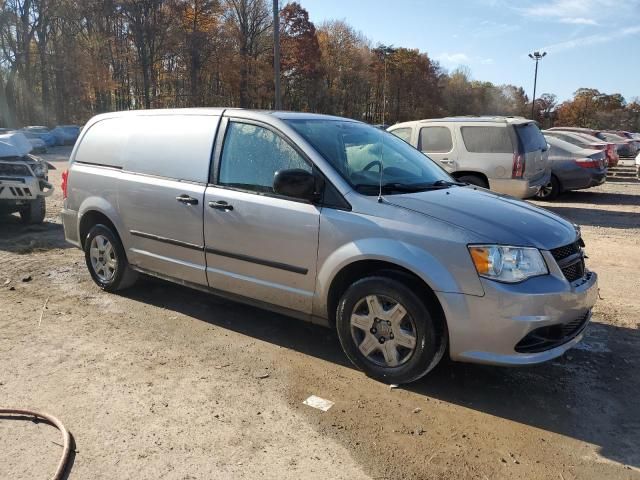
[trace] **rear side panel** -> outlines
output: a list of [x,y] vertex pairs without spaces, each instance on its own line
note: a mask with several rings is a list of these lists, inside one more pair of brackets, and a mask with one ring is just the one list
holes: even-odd
[[126,247],[130,263],[145,269],[198,284],[207,285],[205,269],[203,232],[203,211],[204,193],[208,178],[214,138],[220,117],[216,116],[160,116],[137,116],[130,124],[131,131],[123,157],[124,167],[118,189],[118,210],[129,238]]
[[204,190],[208,177],[213,141],[220,118],[219,114],[208,112],[182,114],[166,111],[130,114],[115,114],[98,117],[89,123],[83,132],[72,154],[68,180],[68,194],[62,214],[66,238],[72,243],[80,245],[79,226],[84,215],[91,211],[101,212],[111,220],[122,240],[130,263],[154,272],[196,283],[206,285],[202,220]]
[[529,180],[533,184],[546,175],[548,167],[548,149],[547,144],[542,134],[536,124],[531,123],[519,124],[513,126],[516,136],[518,144],[518,152],[524,156],[526,165],[524,173],[524,178]]

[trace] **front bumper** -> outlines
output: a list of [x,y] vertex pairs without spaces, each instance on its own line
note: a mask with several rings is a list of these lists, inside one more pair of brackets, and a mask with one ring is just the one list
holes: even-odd
[[[556,265],[548,262],[551,274],[530,279],[519,284],[505,284],[483,279],[484,297],[452,293],[437,293],[445,314],[449,331],[450,356],[452,360],[505,366],[537,364],[558,357],[580,341],[598,295],[597,276],[594,272],[588,272],[586,276],[570,284]],[[564,341],[557,342],[548,349],[531,353],[517,353],[516,347],[531,331],[547,326],[568,324],[585,317],[585,322]]]
[[19,202],[33,200],[38,196],[47,197],[53,193],[53,186],[45,180],[34,176],[20,177],[9,177],[3,176],[0,180],[0,200],[6,200]]

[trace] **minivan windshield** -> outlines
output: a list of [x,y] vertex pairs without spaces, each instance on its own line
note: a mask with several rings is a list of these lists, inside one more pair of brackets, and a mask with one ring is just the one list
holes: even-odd
[[341,175],[350,185],[363,194],[372,195],[377,194],[381,185],[384,194],[402,193],[448,187],[457,184],[442,168],[423,154],[392,134],[362,123],[351,121],[316,119],[287,119],[286,122],[309,142]]

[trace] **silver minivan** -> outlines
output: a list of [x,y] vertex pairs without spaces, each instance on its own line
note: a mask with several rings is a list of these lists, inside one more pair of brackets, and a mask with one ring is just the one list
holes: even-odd
[[376,379],[394,383],[412,382],[429,372],[447,352],[452,360],[501,365],[528,365],[555,358],[580,341],[597,296],[597,275],[586,268],[579,228],[552,213],[521,201],[458,182],[422,153],[393,135],[357,121],[324,115],[214,108],[125,112],[99,115],[88,122],[75,145],[63,181],[64,206],[62,214],[66,240],[84,250],[87,267],[94,281],[104,290],[115,291],[132,285],[139,274],[151,275],[335,328],[344,351],[354,364]]
[[550,180],[550,165],[548,161],[548,145],[535,122],[519,117],[453,117],[398,123],[387,130],[401,138],[441,164],[453,177],[461,181],[519,198],[527,198],[535,196],[541,187],[548,184]]

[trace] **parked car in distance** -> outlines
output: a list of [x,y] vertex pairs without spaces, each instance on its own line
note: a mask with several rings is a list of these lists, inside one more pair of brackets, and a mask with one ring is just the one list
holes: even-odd
[[608,141],[616,143],[618,145],[617,152],[621,158],[635,158],[635,156],[638,152],[638,148],[635,140],[631,140],[616,134],[608,132],[599,132],[597,136],[602,139]]
[[57,140],[56,138],[47,127],[41,126],[25,126],[21,131],[35,135],[44,141],[47,147],[57,146]]
[[48,150],[44,140],[38,136],[28,131],[21,130],[20,133],[24,135],[31,144],[33,153],[44,153]]
[[[151,110],[103,114],[89,120],[73,150],[63,180],[62,218],[66,240],[84,250],[88,271],[99,288],[112,292],[132,285],[140,272],[335,328],[342,346],[350,360],[372,377],[391,383],[408,383],[428,373],[446,352],[453,360],[502,365],[534,364],[556,358],[579,341],[597,297],[597,276],[585,267],[582,241],[578,227],[558,216],[525,202],[454,181],[442,168],[402,140],[372,126],[354,120],[314,114],[211,108],[203,109]],[[525,131],[521,143],[538,142],[536,134]]]
[[548,185],[541,188],[536,197],[542,200],[554,200],[560,194],[566,191],[585,189],[600,185],[606,181],[607,171],[607,160],[604,151],[593,149],[586,149],[551,135],[544,135],[550,146],[549,159],[551,167],[551,179]]
[[582,148],[600,150],[604,150],[608,161],[608,166],[611,167],[617,166],[619,159],[616,149],[615,144],[610,142],[604,141],[596,137],[587,134],[558,130],[544,130],[543,133],[545,137],[550,136],[556,137]]
[[80,132],[81,127],[74,125],[63,125],[61,126],[57,126],[51,130],[51,134],[56,138],[58,145],[73,145],[76,141]]
[[400,123],[390,127],[388,131],[409,143],[437,162],[457,180],[520,198],[528,198],[534,196],[542,186],[548,184],[550,177],[550,171],[547,160],[548,155],[546,142],[535,122],[523,118],[507,117],[452,117]]
[[595,136],[601,140],[613,143],[616,145],[616,151],[619,157],[628,157],[631,155],[633,147],[630,145],[630,141],[617,135],[609,134],[603,131],[577,127],[553,127],[547,130],[550,131],[568,131]]
[[637,153],[640,151],[640,138],[637,138],[633,133],[626,131],[619,131],[615,132],[612,132],[618,135],[631,141],[635,147]]

